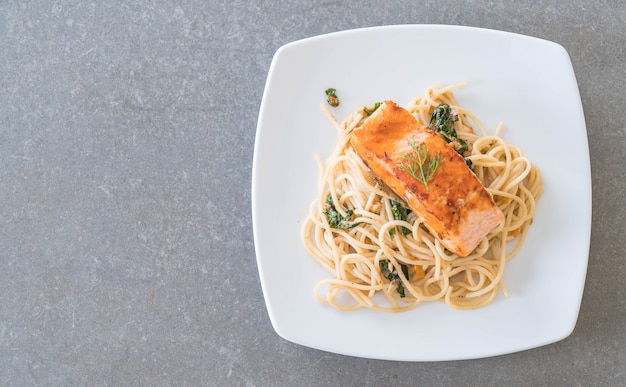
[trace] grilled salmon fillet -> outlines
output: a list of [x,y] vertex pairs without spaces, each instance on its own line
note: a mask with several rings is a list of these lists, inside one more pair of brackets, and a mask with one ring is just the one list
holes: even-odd
[[[420,123],[407,111],[391,101],[386,101],[351,134],[351,145],[371,170],[415,212],[418,218],[425,226],[446,248],[460,256],[468,256],[487,234],[504,220],[503,215],[496,205],[491,195],[465,163],[464,159],[437,134]],[[408,171],[409,157],[415,156],[418,144],[420,150],[428,152],[425,167],[428,168],[428,159],[438,161],[428,180],[419,178],[425,175]],[[430,172],[426,169],[426,176]]]

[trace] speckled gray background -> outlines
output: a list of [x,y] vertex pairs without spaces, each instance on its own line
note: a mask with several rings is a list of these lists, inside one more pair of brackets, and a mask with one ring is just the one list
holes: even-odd
[[[0,0],[0,385],[449,385],[626,385],[625,219],[626,183],[625,85],[626,4],[622,1],[421,1],[284,1],[22,1]],[[290,41],[343,29],[403,23],[439,23],[487,27],[552,40],[567,48],[574,66],[585,111],[592,164],[594,205],[593,227],[587,283],[577,326],[570,338],[546,347],[494,358],[440,363],[403,363],[352,358],[301,347],[278,338],[270,324],[259,283],[251,226],[251,168],[257,115],[270,62],[277,48]]]

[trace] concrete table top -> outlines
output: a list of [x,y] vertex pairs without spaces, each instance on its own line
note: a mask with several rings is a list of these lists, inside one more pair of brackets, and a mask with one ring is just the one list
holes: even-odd
[[[0,385],[351,385],[626,385],[626,211],[626,98],[626,4],[622,1],[522,1],[512,2],[472,1],[377,2],[371,1],[286,2],[238,1],[14,1],[0,1]],[[256,265],[251,220],[251,173],[257,116],[270,63],[277,48],[294,40],[346,29],[407,23],[465,25],[514,32],[557,42],[568,50],[576,75],[587,122],[593,182],[593,225],[586,287],[576,328],[569,337],[555,344],[513,354],[477,360],[423,363],[381,361],[343,356],[307,348],[285,341],[274,332],[266,310]]]

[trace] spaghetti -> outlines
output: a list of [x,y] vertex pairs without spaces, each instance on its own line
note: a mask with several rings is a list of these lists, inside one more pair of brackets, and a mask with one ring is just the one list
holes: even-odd
[[[532,221],[536,203],[542,192],[542,181],[539,169],[526,158],[519,148],[504,141],[499,135],[501,124],[493,135],[488,135],[479,120],[470,112],[458,106],[452,90],[465,85],[455,84],[445,87],[433,86],[409,103],[407,108],[423,125],[428,125],[433,110],[441,103],[448,104],[459,118],[454,124],[458,137],[470,145],[466,155],[475,173],[504,215],[505,221],[490,232],[470,255],[462,258],[448,251],[418,220],[416,215],[409,210],[405,217],[397,217],[398,198],[374,176],[350,145],[350,133],[366,119],[368,108],[353,112],[341,124],[325,109],[327,115],[338,131],[338,141],[330,157],[324,163],[316,156],[320,169],[318,197],[312,202],[302,228],[302,239],[307,250],[333,277],[319,282],[313,291],[317,299],[341,310],[352,310],[362,308],[395,312],[412,309],[424,301],[441,301],[454,308],[465,309],[479,308],[490,303],[500,291],[508,295],[502,280],[505,265],[520,249]],[[347,227],[330,226],[329,211],[338,219],[351,219]]]

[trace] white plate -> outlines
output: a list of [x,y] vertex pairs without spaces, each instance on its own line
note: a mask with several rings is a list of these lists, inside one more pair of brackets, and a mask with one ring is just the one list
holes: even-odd
[[[255,244],[259,274],[270,318],[278,335],[295,343],[335,353],[370,358],[411,361],[434,361],[487,357],[538,347],[566,338],[575,327],[583,291],[590,243],[591,205],[590,165],[585,122],[575,76],[567,52],[559,44],[516,34],[466,27],[426,25],[403,25],[344,31],[293,42],[278,49],[270,67],[258,121],[252,175],[252,209]],[[315,153],[326,159],[336,142],[336,132],[319,109],[328,87],[335,87],[342,105],[332,111],[339,120],[356,108],[388,98],[404,105],[430,85],[468,82],[468,86],[455,92],[460,105],[472,110],[489,130],[504,120],[503,138],[521,147],[542,172],[545,188],[523,250],[507,265],[504,280],[511,297],[498,296],[491,305],[477,310],[459,311],[438,303],[425,303],[410,312],[394,314],[371,311],[341,312],[314,300],[313,289],[317,282],[330,276],[306,252],[299,237],[302,222],[317,191],[318,169],[313,157]]]

